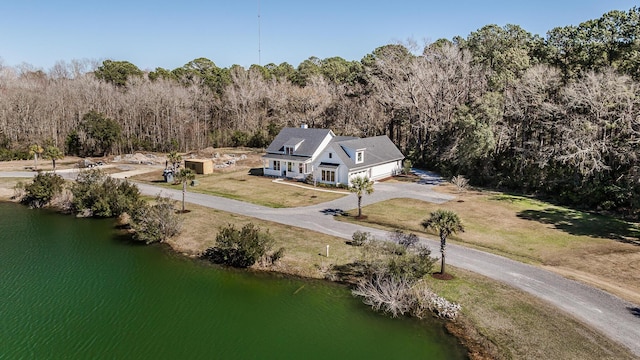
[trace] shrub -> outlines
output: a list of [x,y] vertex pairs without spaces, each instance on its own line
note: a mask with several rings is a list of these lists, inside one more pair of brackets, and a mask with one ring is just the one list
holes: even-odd
[[270,141],[268,141],[264,134],[262,130],[256,130],[251,136],[247,142],[247,146],[254,148],[265,148],[269,145]]
[[355,246],[361,246],[365,244],[371,240],[371,234],[368,232],[364,232],[357,230],[352,235],[352,240],[348,243]]
[[23,149],[17,149],[13,150],[8,148],[2,147],[0,147],[0,161],[23,160],[27,160],[31,158],[27,150]]
[[105,217],[115,217],[124,213],[133,214],[135,210],[143,205],[143,201],[140,197],[140,193],[138,187],[134,184],[112,178],[107,176],[99,169],[90,169],[81,172],[71,189],[74,197],[73,202],[73,207],[76,212],[88,214],[88,216]]
[[417,244],[419,240],[418,236],[412,233],[405,233],[401,230],[397,229],[389,233],[389,239],[394,242],[402,246],[406,249],[413,247]]
[[411,161],[412,160],[406,159],[403,162],[403,169],[402,171],[404,175],[408,175],[411,173],[411,169],[413,165]]
[[382,241],[382,244],[381,249],[385,255],[392,255],[401,256],[406,254],[407,253],[407,249],[403,246],[399,244],[386,241]]
[[464,176],[460,175],[456,176],[455,176],[451,179],[451,183],[454,184],[459,192],[462,192],[467,190],[469,182]]
[[268,231],[263,232],[252,223],[248,223],[239,230],[233,225],[228,225],[220,230],[216,238],[216,246],[205,250],[203,257],[215,263],[244,268],[254,265],[259,260],[265,263],[273,263],[283,256],[284,250],[282,248],[270,255],[268,254],[271,250],[273,246],[273,239]]
[[420,246],[415,251],[409,252],[403,256],[399,256],[390,258],[387,268],[390,275],[399,278],[408,278],[414,280],[418,280],[422,278],[433,271],[434,264],[438,259],[431,257],[431,251],[425,246]]
[[[408,247],[392,241],[387,241],[377,240],[372,238],[367,240],[362,246],[362,255],[358,264],[361,268],[364,275],[370,276],[381,273],[398,278],[404,278],[417,280],[432,272],[436,259],[431,256],[431,252],[429,248],[425,246],[414,246]],[[400,234],[407,235],[399,231],[390,233],[394,235]]]
[[133,238],[138,241],[142,241],[148,244],[156,242],[163,242],[170,238],[179,234],[182,227],[182,220],[176,213],[173,200],[169,198],[158,195],[153,205],[143,205],[138,210],[133,213],[131,225],[134,232]]
[[273,264],[280,260],[284,255],[285,250],[283,246],[276,251],[272,253],[272,254],[268,256],[269,264]]
[[359,262],[359,266],[361,266],[363,273],[370,276],[373,274],[381,272],[388,272],[390,260],[396,257],[405,255],[407,251],[403,246],[392,242],[370,238],[361,247],[362,250]]
[[31,207],[40,208],[48,205],[53,198],[58,194],[60,194],[63,188],[64,180],[61,176],[49,173],[38,173],[30,184],[26,185],[24,189],[24,195],[21,201]]
[[15,185],[13,189],[14,190],[14,194],[11,198],[21,202],[22,202],[23,199],[25,195],[26,189],[25,191],[26,185],[23,181],[18,181]]
[[231,138],[232,144],[233,145],[231,146],[238,147],[246,146],[249,141],[250,137],[251,136],[247,133],[239,130],[235,130],[232,134]]

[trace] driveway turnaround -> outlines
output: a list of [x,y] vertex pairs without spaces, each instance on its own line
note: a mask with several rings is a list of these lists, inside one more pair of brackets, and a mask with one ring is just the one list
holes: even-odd
[[[453,244],[447,244],[448,264],[472,271],[507,284],[543,299],[567,312],[628,348],[636,355],[640,357],[640,305],[630,303],[608,293],[566,278],[546,270],[514,261],[503,257]],[[355,193],[323,204],[297,208],[276,209],[229,199],[202,194],[187,192],[184,201],[198,205],[314,231],[350,240],[352,235],[357,230],[369,232],[379,239],[387,239],[387,232],[381,230],[335,220],[333,214],[341,210],[347,210],[355,208],[357,201]],[[420,184],[410,183],[377,183],[373,194],[363,197],[363,205],[394,198],[413,198],[438,203],[442,203],[452,199],[451,196],[440,194],[432,190],[432,186],[439,179],[423,173],[424,181]],[[160,192],[177,200],[183,199],[181,191],[142,184],[138,184],[142,193],[154,196]],[[440,243],[431,239],[421,238],[436,254]],[[14,173],[0,173],[0,177],[20,177],[33,176],[33,173]]]

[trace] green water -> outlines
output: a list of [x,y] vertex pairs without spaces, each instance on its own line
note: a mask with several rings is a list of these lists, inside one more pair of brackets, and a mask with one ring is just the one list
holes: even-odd
[[444,334],[441,326],[407,319],[393,319],[374,313],[351,296],[347,289],[326,282],[297,280],[221,269],[174,254],[161,246],[143,246],[132,244],[115,234],[112,221],[79,219],[49,212],[29,209],[13,204],[0,203],[0,359],[373,359],[464,359],[466,355],[453,338]]

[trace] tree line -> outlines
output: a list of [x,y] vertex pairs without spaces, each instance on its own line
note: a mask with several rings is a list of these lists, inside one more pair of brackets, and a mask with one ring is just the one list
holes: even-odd
[[47,72],[24,65],[14,68],[0,65],[0,145],[5,157],[28,156],[28,145],[49,142],[69,154],[98,155],[146,150],[167,152],[226,146],[266,146],[282,127],[305,125],[328,128],[340,135],[370,136],[387,134],[414,164],[437,170],[447,176],[464,175],[474,183],[551,196],[567,204],[637,215],[640,174],[638,166],[640,120],[639,87],[640,75],[640,11],[636,6],[628,11],[612,11],[578,25],[553,28],[543,37],[531,34],[517,25],[487,25],[465,37],[441,39],[423,47],[411,42],[381,46],[355,62],[336,57],[321,59],[312,56],[295,67],[287,63],[220,68],[210,59],[198,58],[176,69],[142,70],[127,61],[85,61],[60,62]]

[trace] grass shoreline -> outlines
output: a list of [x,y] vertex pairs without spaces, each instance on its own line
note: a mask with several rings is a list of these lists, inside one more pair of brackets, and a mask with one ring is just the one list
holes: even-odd
[[[427,279],[436,292],[452,301],[463,303],[462,317],[458,321],[446,323],[448,331],[459,339],[468,350],[471,359],[516,358],[598,358],[633,359],[632,355],[610,340],[564,313],[536,298],[500,283],[460,269],[451,268],[456,277],[455,282],[442,282],[431,278]],[[281,264],[273,268],[255,268],[250,271],[275,273],[302,279],[324,279],[328,266],[351,261],[358,256],[356,248],[345,244],[344,240],[306,231],[304,238],[300,238],[300,230],[285,226],[190,204],[185,224],[185,232],[178,237],[167,242],[172,251],[188,256],[193,257],[215,242],[215,230],[225,223],[233,223],[239,226],[250,221],[263,228],[268,228],[277,241],[277,245],[287,249]],[[329,259],[324,256],[322,250],[326,244],[331,245],[332,255]],[[534,331],[530,331],[531,324],[547,324]],[[564,333],[563,339],[552,339],[553,333]],[[509,303],[503,303],[499,300],[504,297],[510,299]],[[550,327],[547,319],[556,319]],[[12,181],[6,181],[0,186],[5,187]],[[499,319],[498,323],[486,320]]]

